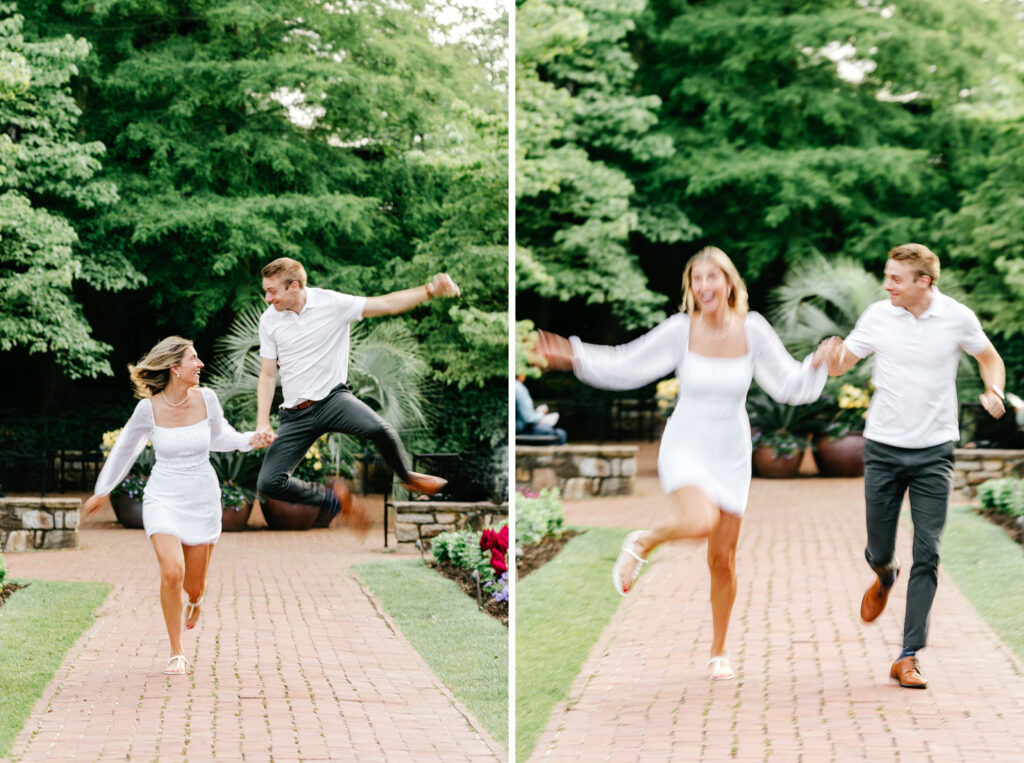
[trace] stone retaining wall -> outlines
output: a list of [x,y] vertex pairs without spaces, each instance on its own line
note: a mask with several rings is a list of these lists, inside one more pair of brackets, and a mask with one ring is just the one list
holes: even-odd
[[557,446],[525,446],[516,448],[516,490],[538,491],[545,488],[558,487],[565,500],[633,494],[635,490],[635,477],[637,469],[637,446],[609,444],[572,444]]
[[1018,476],[1024,476],[1024,450],[1008,450],[959,448],[954,451],[955,456],[953,486],[955,490],[960,490],[965,494],[972,497],[976,494],[978,485],[990,479]]
[[508,520],[508,503],[497,504],[486,502],[406,501],[396,501],[391,504],[395,510],[395,532],[399,548],[414,546],[420,540],[424,549],[429,549],[429,539],[442,533],[469,528],[479,530]]
[[78,533],[80,500],[76,498],[50,497],[0,498],[0,551],[7,552],[60,548],[78,548]]

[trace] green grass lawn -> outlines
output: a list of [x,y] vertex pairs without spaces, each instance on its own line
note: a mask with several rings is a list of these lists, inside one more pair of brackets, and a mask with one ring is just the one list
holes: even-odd
[[586,531],[571,540],[555,558],[516,584],[516,759],[523,762],[528,758],[556,704],[564,700],[594,645],[620,605],[622,598],[614,594],[609,573],[628,530],[617,528],[574,528]]
[[405,636],[434,672],[459,700],[463,702],[492,735],[507,748],[508,744],[508,657],[509,639],[506,627],[477,608],[476,603],[455,584],[416,560],[363,564],[355,568]]
[[1008,537],[1004,530],[986,519],[973,513],[974,507],[962,505],[951,505],[941,547],[941,562],[945,570],[987,623],[1020,658],[1024,658],[1024,548]]
[[94,613],[106,598],[111,588],[109,584],[8,579],[8,583],[29,584],[15,593],[0,608],[0,759],[6,756],[35,704],[63,661],[67,651],[94,620]]

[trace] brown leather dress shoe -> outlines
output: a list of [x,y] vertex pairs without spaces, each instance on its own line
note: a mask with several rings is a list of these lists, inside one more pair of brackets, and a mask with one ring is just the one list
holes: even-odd
[[[881,579],[876,577],[874,582],[865,593],[862,599],[860,614],[863,622],[873,622],[884,611],[890,591],[895,583],[894,581],[893,585],[886,586],[882,584]],[[897,579],[900,571],[900,567],[897,563],[896,574]]]
[[372,519],[364,509],[356,504],[352,493],[345,480],[340,478],[332,482],[330,487],[341,506],[340,517],[351,527],[361,534],[367,534],[372,524]]
[[410,471],[408,480],[402,483],[402,487],[412,492],[417,492],[429,495],[433,495],[440,491],[447,483],[447,480],[435,476],[422,474]]
[[927,685],[926,681],[919,671],[919,664],[916,655],[910,655],[894,662],[891,668],[890,674],[891,678],[898,681],[901,687],[908,688],[925,689]]

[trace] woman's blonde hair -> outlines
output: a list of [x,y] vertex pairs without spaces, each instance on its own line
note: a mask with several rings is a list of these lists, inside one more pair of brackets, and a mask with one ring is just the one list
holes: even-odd
[[170,380],[170,368],[181,364],[185,353],[193,345],[193,341],[177,336],[171,336],[162,340],[150,350],[137,364],[128,366],[130,377],[135,389],[135,396],[139,398],[150,397],[159,393],[167,386]]
[[683,295],[680,310],[691,315],[700,310],[699,305],[694,297],[692,285],[692,270],[696,263],[706,260],[711,262],[722,270],[730,287],[727,300],[730,308],[735,311],[742,317],[748,312],[748,294],[745,284],[732,260],[720,249],[709,245],[696,253],[687,263],[684,270],[682,282]]

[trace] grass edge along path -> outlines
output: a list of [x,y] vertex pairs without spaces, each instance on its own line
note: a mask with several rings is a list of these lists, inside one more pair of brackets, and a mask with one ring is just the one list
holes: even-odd
[[516,584],[516,761],[525,762],[532,752],[555,706],[565,699],[590,653],[621,604],[622,598],[615,595],[609,573],[628,529],[572,527],[582,533],[567,543],[558,556]]
[[1024,547],[1012,540],[1001,527],[974,513],[976,506],[961,504],[951,504],[941,547],[941,564],[958,588],[999,638],[1012,649],[1019,659],[1024,660],[1024,589]]
[[430,668],[503,747],[508,748],[508,660],[509,642],[507,628],[497,620],[479,610],[474,600],[467,596],[456,583],[443,577],[416,559],[390,562],[373,562],[353,567],[386,611]]
[[13,594],[0,609],[0,744],[0,760],[8,755],[26,720],[63,661],[67,652],[94,621],[94,613],[104,602],[112,586],[100,583],[8,579],[7,582],[18,583],[26,586]]

